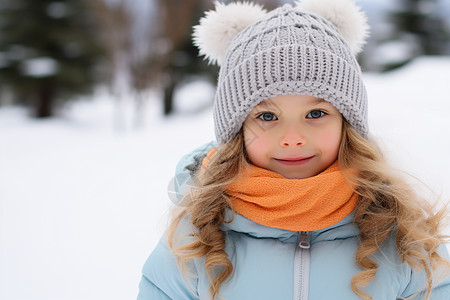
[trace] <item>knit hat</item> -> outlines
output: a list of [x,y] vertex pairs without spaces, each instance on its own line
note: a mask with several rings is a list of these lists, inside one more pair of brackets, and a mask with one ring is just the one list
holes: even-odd
[[233,138],[240,129],[245,119],[252,109],[262,101],[274,96],[290,94],[309,95],[323,99],[334,105],[348,122],[365,138],[368,133],[367,108],[367,93],[361,77],[361,70],[355,56],[359,52],[367,37],[368,27],[365,16],[351,0],[304,0],[292,6],[287,4],[268,13],[260,6],[246,2],[226,5],[216,2],[216,11],[209,11],[194,28],[194,41],[202,54],[212,63],[219,63],[220,69],[213,111],[216,137],[220,145]]

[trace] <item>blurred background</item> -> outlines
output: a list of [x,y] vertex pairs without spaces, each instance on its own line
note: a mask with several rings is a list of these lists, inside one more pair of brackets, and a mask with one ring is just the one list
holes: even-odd
[[[204,80],[214,85],[217,69],[204,63],[193,46],[191,40],[192,26],[196,24],[204,11],[214,8],[211,0],[92,0],[88,1],[70,0],[59,1],[47,0],[0,0],[0,106],[19,105],[27,108],[30,117],[45,118],[57,116],[66,103],[75,101],[82,95],[90,95],[101,86],[107,88],[119,106],[123,96],[131,93],[136,112],[134,121],[136,126],[142,126],[144,121],[140,111],[149,102],[144,93],[151,89],[161,92],[162,114],[169,115],[174,112],[174,94],[184,85],[196,80]],[[385,72],[402,66],[421,55],[450,55],[450,0],[358,0],[358,4],[366,11],[372,28],[370,41],[359,58],[364,71]],[[289,1],[273,0],[257,1],[269,10]]]
[[[142,265],[163,232],[171,203],[167,195],[167,185],[181,156],[214,138],[211,108],[218,68],[203,61],[191,41],[192,28],[205,11],[213,8],[212,0],[0,0],[0,300],[37,299],[130,299],[136,296]],[[445,113],[450,107],[447,85],[450,73],[450,0],[356,0],[357,4],[366,12],[371,26],[371,35],[363,53],[358,58],[363,70],[369,93],[371,130],[389,152],[393,162],[421,179],[446,201],[449,195],[450,162],[448,158],[450,121]],[[253,1],[269,10],[294,0]]]

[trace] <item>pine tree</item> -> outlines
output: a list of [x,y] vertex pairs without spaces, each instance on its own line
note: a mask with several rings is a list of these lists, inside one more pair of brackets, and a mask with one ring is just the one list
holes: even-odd
[[446,45],[449,43],[450,35],[446,27],[444,18],[440,13],[438,7],[438,2],[435,0],[398,0],[397,4],[398,8],[392,15],[393,19],[402,35],[416,40],[422,54],[433,55],[439,55],[446,54]]
[[84,2],[79,0],[1,0],[0,5],[0,81],[3,87],[8,87],[13,93],[15,103],[20,103],[30,107],[35,117],[48,117],[53,115],[56,106],[78,95],[89,93],[100,78],[99,63],[103,55],[103,50],[95,35],[96,33],[94,23]]

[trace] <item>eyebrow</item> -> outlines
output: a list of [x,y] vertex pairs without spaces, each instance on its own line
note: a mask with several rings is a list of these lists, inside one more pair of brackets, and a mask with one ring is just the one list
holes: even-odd
[[263,107],[276,106],[274,105],[273,105],[271,100],[269,97],[269,99],[261,101],[260,103],[255,106],[256,107]]
[[317,104],[325,102],[327,102],[326,100],[319,98],[320,99],[315,99],[309,102],[312,104]]

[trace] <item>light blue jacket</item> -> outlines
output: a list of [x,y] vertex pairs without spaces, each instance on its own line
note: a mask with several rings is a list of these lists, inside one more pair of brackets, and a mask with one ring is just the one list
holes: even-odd
[[[351,277],[361,271],[355,262],[355,252],[357,248],[359,231],[353,221],[353,213],[337,224],[321,230],[309,232],[296,232],[267,227],[256,223],[236,213],[234,220],[228,224],[223,224],[222,228],[226,233],[226,251],[234,267],[232,279],[222,287],[220,292],[224,299],[233,300],[250,299],[260,300],[297,299],[343,299],[347,300],[360,299],[350,288]],[[164,236],[148,258],[143,268],[143,273],[139,288],[138,300],[169,299],[179,300],[186,299],[202,299],[209,300],[209,281],[204,268],[204,259],[196,259],[190,266],[189,271],[194,274],[183,279]],[[389,300],[402,299],[413,295],[425,286],[426,277],[424,273],[412,269],[407,263],[402,263],[396,252],[395,240],[391,237],[373,258],[377,262],[379,267],[374,280],[363,290],[377,300]],[[177,166],[176,187],[182,191],[183,186],[190,177],[190,171],[199,153],[202,158],[215,143],[210,143],[199,148],[183,158]],[[432,300],[450,300],[450,276],[436,286],[431,296]],[[190,226],[184,222],[179,230],[189,232]],[[447,250],[443,245],[440,250],[440,254],[448,258]],[[423,299],[423,293],[413,299]]]

